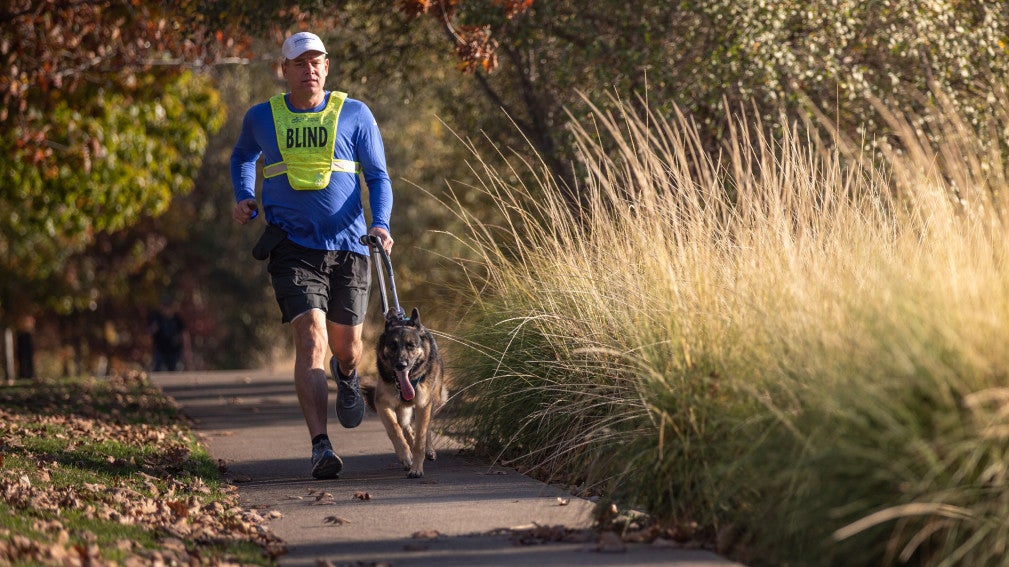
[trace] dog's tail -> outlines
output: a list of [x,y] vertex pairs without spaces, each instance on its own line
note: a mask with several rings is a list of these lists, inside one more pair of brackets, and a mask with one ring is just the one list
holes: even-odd
[[376,390],[374,386],[370,385],[363,385],[363,383],[360,387],[361,392],[364,397],[367,407],[373,412],[377,412],[375,404],[375,396]]

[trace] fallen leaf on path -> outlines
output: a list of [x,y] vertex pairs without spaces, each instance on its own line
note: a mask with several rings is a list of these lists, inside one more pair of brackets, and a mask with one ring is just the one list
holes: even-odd
[[335,526],[339,526],[351,523],[349,520],[336,516],[329,516],[324,519],[324,523],[331,524]]
[[311,502],[313,506],[329,505],[333,505],[336,503],[334,498],[332,494],[327,492],[319,492],[314,495],[314,502]]
[[181,518],[185,518],[189,516],[190,511],[189,506],[184,502],[174,501],[170,501],[166,503],[169,508],[177,517]]
[[648,528],[644,529],[627,530],[622,536],[623,540],[628,543],[648,543],[654,541],[657,536],[657,530],[654,528]]
[[570,503],[570,499],[568,498],[559,497],[557,498],[558,506],[566,506]]
[[534,523],[525,525],[497,529],[486,533],[490,535],[510,535],[514,543],[518,545],[538,545],[551,542],[590,543],[595,539],[592,529],[579,529],[569,528],[562,525],[542,525]]
[[185,552],[186,548],[185,544],[182,540],[172,537],[162,539],[159,543],[160,543],[163,548],[170,551],[181,552]]
[[414,539],[436,539],[442,535],[436,530],[422,530],[413,533],[411,537]]
[[23,448],[23,442],[18,437],[12,436],[6,436],[2,439],[0,439],[0,443],[7,448],[11,448],[16,449]]
[[359,500],[368,501],[372,499],[371,495],[367,492],[361,491],[359,491],[354,494],[354,498]]

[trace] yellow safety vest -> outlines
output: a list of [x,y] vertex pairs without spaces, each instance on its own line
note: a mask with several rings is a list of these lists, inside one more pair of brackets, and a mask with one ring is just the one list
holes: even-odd
[[289,110],[282,93],[269,98],[282,160],[263,167],[264,177],[269,178],[286,173],[291,187],[298,190],[317,190],[325,188],[329,183],[332,171],[359,174],[360,166],[357,162],[333,158],[339,115],[347,94],[342,92],[333,91],[325,108],[320,112],[296,113]]

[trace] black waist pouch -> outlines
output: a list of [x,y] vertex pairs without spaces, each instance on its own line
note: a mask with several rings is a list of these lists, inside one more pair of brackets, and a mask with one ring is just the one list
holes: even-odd
[[253,257],[258,260],[264,260],[268,259],[271,252],[277,245],[287,238],[287,233],[282,229],[273,225],[267,224],[266,228],[252,250]]

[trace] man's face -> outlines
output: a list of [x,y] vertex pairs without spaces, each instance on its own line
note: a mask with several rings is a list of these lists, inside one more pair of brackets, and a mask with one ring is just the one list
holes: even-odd
[[328,74],[329,62],[325,54],[317,51],[309,51],[292,60],[287,60],[283,63],[282,70],[292,93],[305,94],[314,94],[322,91]]

